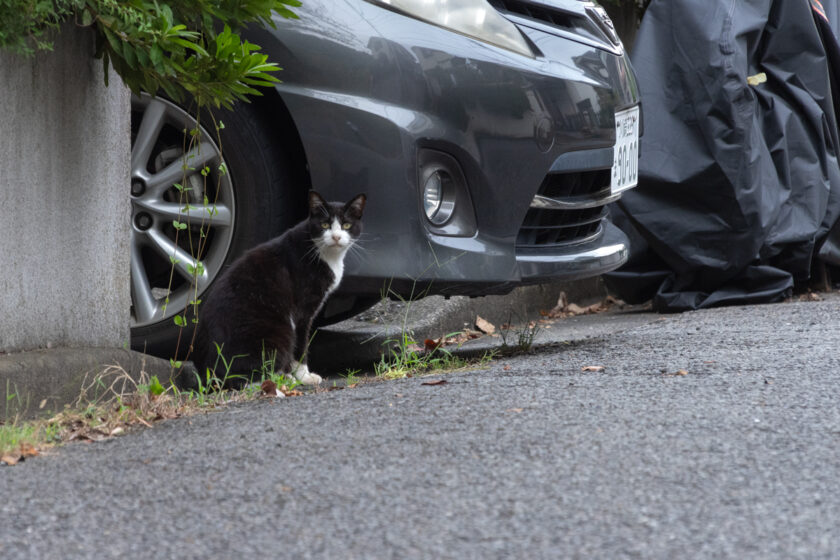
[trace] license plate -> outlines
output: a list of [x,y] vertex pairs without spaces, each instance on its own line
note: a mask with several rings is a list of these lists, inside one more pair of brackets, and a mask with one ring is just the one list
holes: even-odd
[[639,106],[615,113],[616,143],[614,147],[614,161],[612,169],[611,192],[616,193],[636,186],[638,179],[639,140]]

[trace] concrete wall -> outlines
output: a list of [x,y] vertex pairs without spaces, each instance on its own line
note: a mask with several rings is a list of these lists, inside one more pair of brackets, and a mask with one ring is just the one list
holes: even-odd
[[130,285],[129,280],[129,222],[130,96],[112,71],[110,87],[104,87],[102,62],[94,59],[93,35],[88,31],[66,26],[56,41],[54,51],[27,58],[0,52],[0,352],[59,346],[101,346],[120,347],[129,342]]

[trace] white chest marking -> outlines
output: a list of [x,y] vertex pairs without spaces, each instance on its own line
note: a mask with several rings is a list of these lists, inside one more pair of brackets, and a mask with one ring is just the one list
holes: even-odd
[[336,289],[340,283],[343,275],[344,265],[343,261],[344,251],[334,259],[325,258],[323,259],[330,268],[334,275],[334,280],[327,289],[327,296]]
[[334,218],[329,229],[325,230],[318,245],[320,259],[327,264],[334,275],[334,279],[328,288],[325,298],[338,287],[342,279],[344,268],[344,263],[343,261],[345,254],[352,242],[349,234],[343,230],[342,225],[337,218]]

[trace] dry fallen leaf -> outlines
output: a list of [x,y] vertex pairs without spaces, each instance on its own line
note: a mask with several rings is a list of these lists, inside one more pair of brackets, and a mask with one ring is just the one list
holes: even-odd
[[448,383],[446,380],[442,379],[437,379],[439,380],[435,380],[421,383],[421,385],[428,385],[432,386],[439,385],[447,384]]
[[688,375],[689,372],[688,371],[684,369],[681,369],[676,372],[672,375],[679,376],[683,376]]
[[39,451],[35,447],[31,445],[23,442],[20,446],[20,452],[21,456],[25,458],[27,457],[31,457],[39,455]]
[[605,370],[605,366],[585,366],[581,368],[581,371],[586,372],[600,372]]
[[460,345],[473,339],[479,338],[483,334],[469,329],[465,329],[465,330],[451,337],[448,337],[441,342],[446,345]]
[[507,409],[506,412],[521,413],[525,409],[521,408],[509,408],[511,409]]
[[431,352],[443,345],[446,342],[443,336],[437,340],[430,339],[428,338],[424,340],[424,344],[425,350]]
[[479,316],[476,316],[475,327],[480,331],[486,334],[493,334],[496,329],[494,325],[488,321]]
[[15,455],[7,454],[0,457],[0,462],[4,463],[9,466],[13,466],[17,464],[17,462],[21,459],[20,455]]
[[266,379],[260,386],[261,389],[264,394],[273,397],[277,395],[277,386],[275,382],[270,379]]
[[[110,433],[97,429],[91,429],[87,431],[86,436],[89,440],[94,441],[101,441],[110,437]],[[148,427],[151,427],[150,423]]]
[[554,308],[549,311],[540,311],[541,315],[551,318],[562,318],[580,315],[599,313],[607,311],[616,305],[621,306],[625,305],[623,301],[617,299],[611,296],[607,296],[603,301],[584,307],[574,303],[569,303],[565,292],[561,292],[559,296],[558,301]]
[[296,396],[302,396],[303,392],[299,390],[290,390],[286,385],[282,385],[279,389],[280,393],[287,397]]
[[510,365],[505,365],[503,369],[506,371],[510,371],[512,369]]
[[564,312],[565,312],[571,315],[578,315],[585,314],[590,307],[583,308],[574,303],[570,303],[565,307]]

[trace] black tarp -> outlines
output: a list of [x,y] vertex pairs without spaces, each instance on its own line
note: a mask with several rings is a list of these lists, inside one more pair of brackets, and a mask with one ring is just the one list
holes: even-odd
[[772,302],[789,296],[794,285],[807,285],[816,258],[840,265],[840,227],[834,227],[840,214],[840,168],[838,164],[838,136],[840,49],[837,41],[839,0],[824,2],[802,0],[653,0],[643,19],[632,54],[642,98],[644,121],[639,186],[626,194],[612,209],[613,219],[631,238],[632,249],[629,264],[605,277],[610,288],[629,303],[653,299],[656,310],[677,311],[737,303]]

